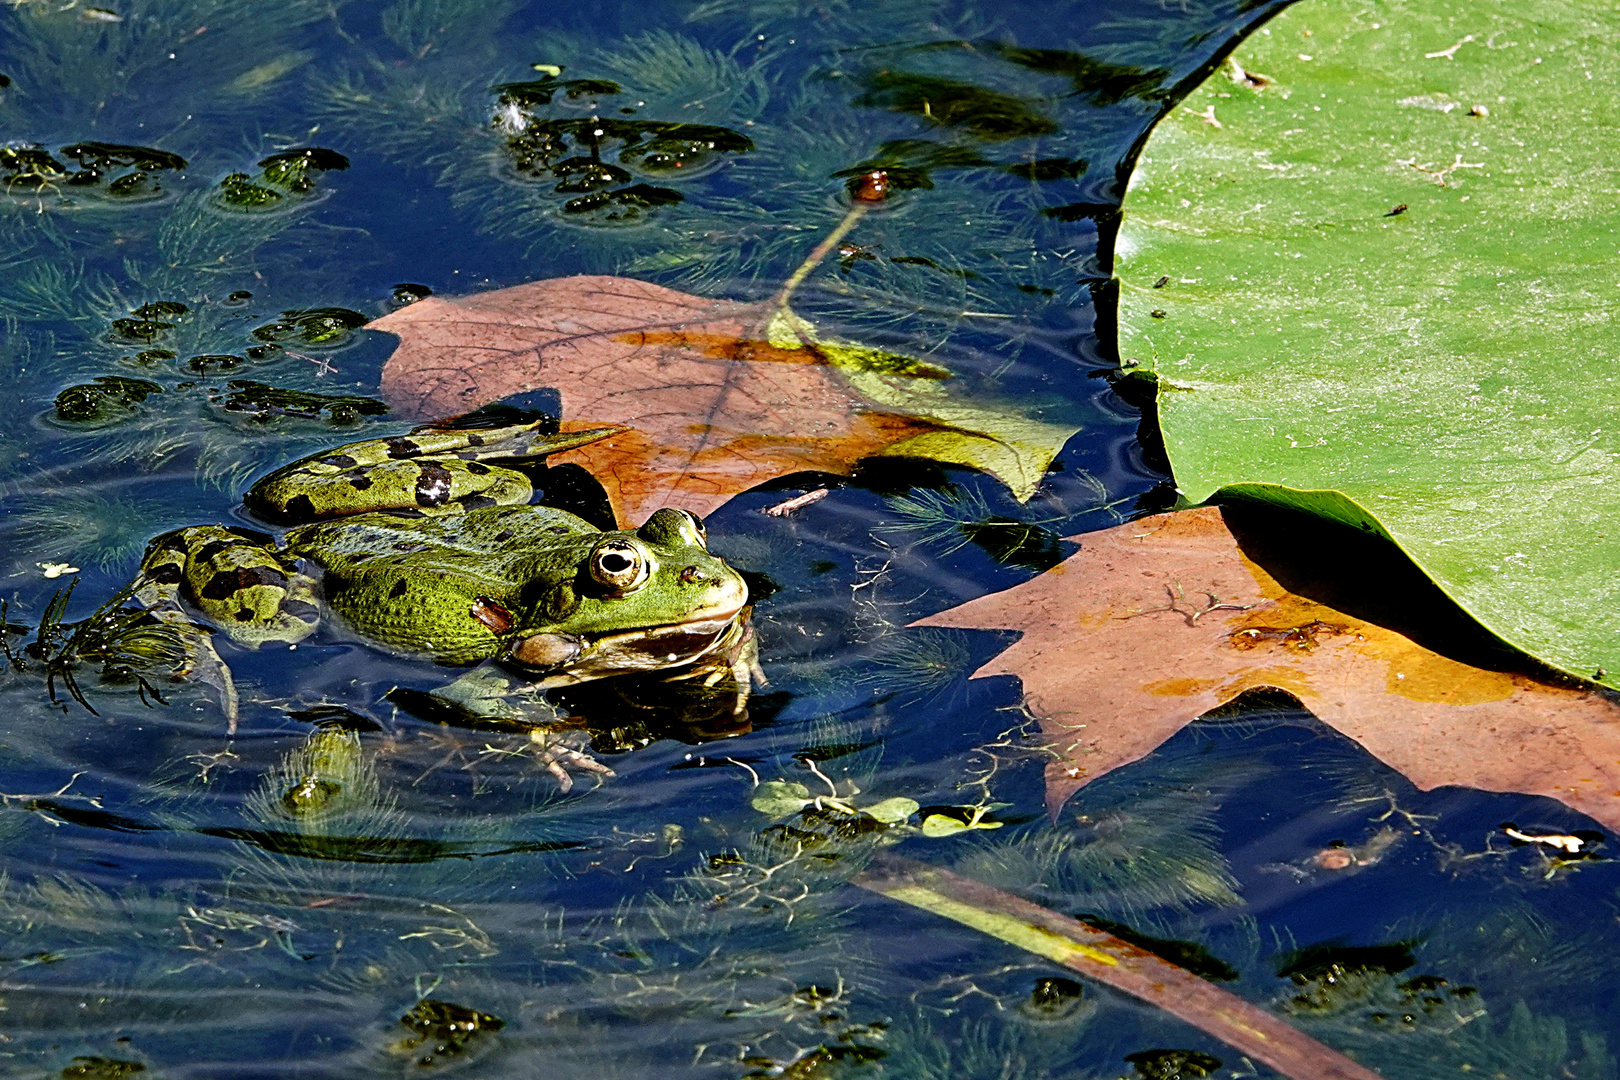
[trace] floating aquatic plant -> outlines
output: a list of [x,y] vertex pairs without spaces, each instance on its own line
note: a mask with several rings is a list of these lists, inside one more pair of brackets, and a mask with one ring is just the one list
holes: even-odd
[[[23,670],[38,667],[45,676],[49,698],[56,703],[56,686],[59,681],[73,700],[94,715],[99,715],[89,702],[79,684],[76,671],[83,664],[99,664],[104,682],[134,682],[142,700],[165,701],[148,676],[173,676],[187,658],[187,650],[179,632],[142,609],[125,607],[134,597],[138,581],[125,586],[84,619],[72,624],[62,622],[77,580],[55,593],[41,614],[34,641],[17,654],[1,634],[0,643],[12,667]],[[0,599],[0,625],[7,623],[8,603]]]

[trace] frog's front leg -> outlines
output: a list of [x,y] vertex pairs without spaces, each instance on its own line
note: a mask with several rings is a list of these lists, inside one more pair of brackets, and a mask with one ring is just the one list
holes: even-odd
[[521,505],[530,501],[534,488],[526,472],[488,463],[495,460],[528,461],[582,446],[618,432],[619,428],[600,428],[549,435],[539,435],[537,423],[485,430],[418,429],[408,435],[362,441],[322,451],[278,469],[253,484],[244,502],[256,516],[274,522],[303,523],[373,511],[400,510],[426,515],[449,514],[491,505]]
[[142,582],[135,595],[147,608],[178,608],[176,597],[183,597],[234,642],[254,648],[269,642],[297,643],[314,631],[320,621],[313,580],[278,555],[268,537],[218,526],[198,526],[163,534],[151,542],[141,565]]
[[589,733],[579,729],[560,729],[561,713],[532,681],[513,675],[495,663],[485,663],[428,695],[436,702],[462,714],[471,724],[492,724],[526,730],[538,763],[556,778],[560,791],[570,792],[575,781],[569,770],[589,772],[606,778],[617,774],[588,753]]

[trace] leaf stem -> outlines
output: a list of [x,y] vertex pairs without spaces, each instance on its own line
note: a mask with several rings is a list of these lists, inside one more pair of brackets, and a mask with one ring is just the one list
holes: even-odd
[[834,248],[841,241],[854,229],[869,208],[860,202],[855,202],[840,222],[812,251],[788,279],[771,300],[770,307],[774,309],[785,306],[793,293]]

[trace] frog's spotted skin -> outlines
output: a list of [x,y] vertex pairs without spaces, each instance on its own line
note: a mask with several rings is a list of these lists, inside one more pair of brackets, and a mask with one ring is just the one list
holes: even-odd
[[291,524],[381,510],[427,515],[457,513],[491,505],[523,505],[534,495],[530,477],[516,469],[487,464],[488,460],[538,458],[593,442],[620,429],[600,428],[545,436],[531,424],[481,431],[459,431],[424,428],[407,435],[346,445],[306,458],[269,474],[251,488],[245,500],[247,508],[262,519]]
[[269,642],[296,643],[312,633],[320,621],[313,581],[276,555],[267,536],[218,526],[200,526],[161,535],[150,544],[142,564],[143,582],[136,596],[148,607],[176,606],[176,596],[183,595],[236,642],[253,647]]
[[[532,456],[567,449],[613,433],[614,428],[547,437],[526,426],[480,431],[422,430],[405,437],[350,444],[291,464],[254,485],[248,502],[262,515],[309,522],[289,531],[278,549],[269,537],[217,526],[184,529],[155,540],[142,566],[145,580],[138,595],[150,606],[171,605],[182,595],[238,643],[296,642],[312,632],[322,612],[329,612],[356,635],[392,651],[458,666],[500,659],[527,669],[533,687],[545,688],[633,671],[656,671],[721,656],[733,669],[751,639],[744,628],[748,589],[740,576],[707,550],[703,524],[686,510],[660,509],[637,530],[602,531],[564,510],[526,504],[531,490],[526,474],[480,460]],[[314,580],[296,570],[300,560],[322,569],[319,607]]]

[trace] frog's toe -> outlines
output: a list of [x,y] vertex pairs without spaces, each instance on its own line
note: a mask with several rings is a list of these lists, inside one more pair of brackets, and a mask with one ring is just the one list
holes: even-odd
[[617,775],[614,771],[591,756],[585,748],[589,741],[589,734],[578,731],[557,732],[536,728],[529,733],[530,742],[536,746],[536,759],[557,781],[560,791],[567,794],[574,787],[574,776],[570,770],[597,774],[599,783],[603,779]]

